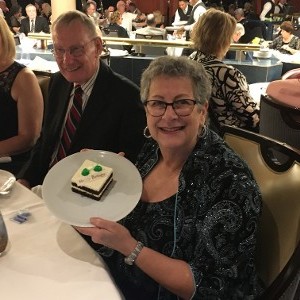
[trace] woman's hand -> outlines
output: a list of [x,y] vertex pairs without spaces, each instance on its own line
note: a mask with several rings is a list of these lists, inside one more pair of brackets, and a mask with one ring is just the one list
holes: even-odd
[[78,231],[83,234],[91,237],[93,242],[104,245],[121,253],[126,256],[127,256],[132,252],[138,242],[132,237],[130,233],[125,227],[118,223],[111,221],[105,220],[101,218],[91,218],[90,223],[96,227],[73,227]]

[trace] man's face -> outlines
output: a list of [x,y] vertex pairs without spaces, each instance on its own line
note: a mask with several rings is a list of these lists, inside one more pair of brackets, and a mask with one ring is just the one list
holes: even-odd
[[96,12],[96,7],[92,4],[90,4],[90,5],[87,9],[87,14],[91,16],[94,15],[92,14]]
[[122,14],[124,11],[125,13],[125,2],[123,1],[118,1],[117,3],[117,7],[116,5],[118,11]]
[[188,5],[187,2],[183,1],[179,1],[178,5],[180,9],[181,8],[183,11],[187,6]]
[[190,5],[194,6],[197,2],[199,0],[189,0]]
[[26,13],[30,20],[33,19],[35,19],[37,15],[36,8],[34,6],[30,6],[26,8]]
[[89,80],[97,70],[99,63],[99,57],[102,51],[102,45],[100,37],[93,37],[89,35],[87,29],[78,21],[74,21],[67,25],[55,27],[52,37],[54,46],[54,53],[60,70],[62,74],[69,82],[83,84]]

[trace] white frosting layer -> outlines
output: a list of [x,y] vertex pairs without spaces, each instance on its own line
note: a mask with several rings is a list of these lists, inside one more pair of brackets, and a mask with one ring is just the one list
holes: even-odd
[[[84,187],[92,190],[96,192],[94,193],[99,193],[100,190],[105,186],[108,179],[113,173],[113,169],[106,166],[101,165],[89,160],[85,160],[78,170],[76,172],[73,177],[72,176],[71,182],[76,184],[78,188],[80,188]],[[103,168],[100,172],[94,171],[94,166],[99,165]],[[85,176],[81,174],[83,170],[85,168],[89,170],[89,175]]]

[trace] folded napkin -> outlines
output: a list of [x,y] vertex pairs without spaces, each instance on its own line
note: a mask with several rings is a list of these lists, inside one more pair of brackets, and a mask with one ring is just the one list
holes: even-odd
[[7,156],[2,156],[4,157],[0,157],[0,163],[8,163],[12,161],[11,157]]

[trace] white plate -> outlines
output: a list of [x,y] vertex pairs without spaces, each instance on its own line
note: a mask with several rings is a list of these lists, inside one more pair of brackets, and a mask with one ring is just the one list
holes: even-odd
[[[49,171],[44,180],[42,188],[42,195],[45,202],[50,211],[58,218],[64,222],[73,225],[87,227],[91,226],[89,219],[97,216],[108,220],[117,221],[123,218],[133,210],[140,198],[142,190],[142,179],[136,167],[128,160],[121,156],[111,152],[95,150],[90,150],[71,155],[60,161]],[[113,181],[98,201],[85,197],[71,191],[71,178],[77,170],[86,159],[88,159],[113,168]]]
[[183,26],[167,26],[164,28],[168,31],[173,31],[182,29]]
[[108,48],[110,53],[110,56],[113,57],[123,57],[128,55],[128,51],[126,50],[116,49]]
[[16,180],[15,176],[9,172],[4,170],[0,170],[0,194],[1,192],[5,192],[7,191],[12,187]]
[[173,22],[172,25],[175,26],[182,26],[188,23],[186,22],[188,21],[180,21],[176,22]]

